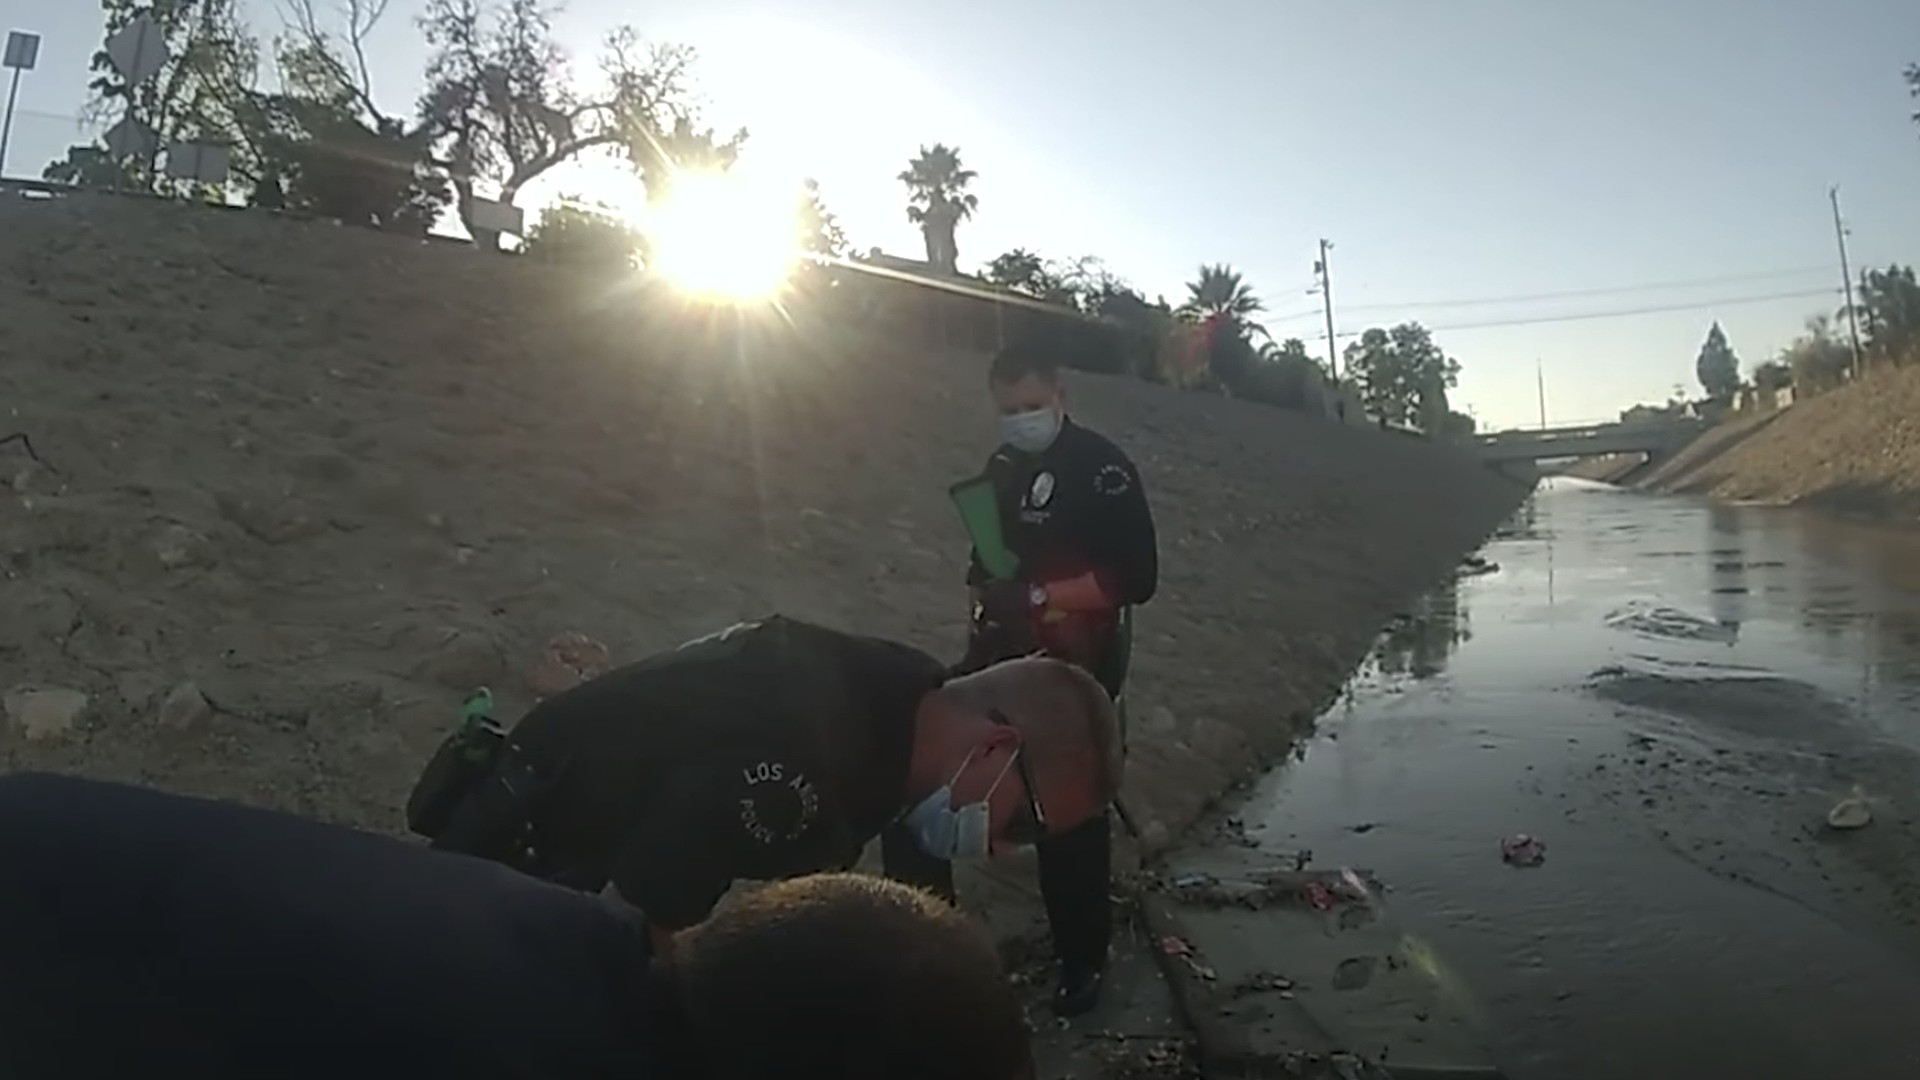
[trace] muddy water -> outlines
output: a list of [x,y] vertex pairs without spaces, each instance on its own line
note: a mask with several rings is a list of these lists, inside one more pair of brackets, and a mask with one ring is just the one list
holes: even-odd
[[[1486,549],[1499,572],[1464,579],[1411,611],[1293,763],[1261,782],[1240,814],[1254,840],[1275,850],[1312,849],[1316,863],[1370,868],[1388,885],[1388,909],[1443,962],[1445,978],[1478,1014],[1511,1077],[1920,1077],[1920,626],[1920,537],[1880,533],[1776,509],[1715,507],[1558,480],[1541,489],[1509,533]],[[1500,839],[1524,831],[1545,841],[1545,862],[1527,869],[1502,863]],[[1858,788],[1874,820],[1852,833],[1828,828],[1828,809]]]

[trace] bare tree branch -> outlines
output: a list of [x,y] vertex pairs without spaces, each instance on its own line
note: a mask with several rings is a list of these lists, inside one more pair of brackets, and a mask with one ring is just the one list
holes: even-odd
[[348,37],[351,49],[354,55],[360,78],[360,88],[365,96],[370,99],[372,94],[372,80],[365,48],[366,39],[383,19],[390,5],[390,0],[348,0]]
[[346,28],[344,38],[354,60],[352,69],[334,52],[332,36],[316,10],[315,0],[280,0],[283,14],[315,56],[330,69],[353,98],[357,106],[365,110],[377,127],[390,122],[373,100],[370,70],[365,51],[365,40],[384,16],[391,0],[344,0]]

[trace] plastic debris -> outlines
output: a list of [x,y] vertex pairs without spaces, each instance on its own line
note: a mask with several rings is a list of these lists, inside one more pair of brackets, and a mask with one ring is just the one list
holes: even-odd
[[1171,956],[1191,956],[1193,952],[1191,944],[1176,936],[1169,935],[1160,939],[1159,948],[1163,954]]
[[1826,819],[1829,827],[1839,830],[1851,830],[1861,828],[1872,822],[1872,811],[1867,797],[1857,785],[1848,797],[1841,799],[1827,812]]
[[1323,884],[1317,881],[1308,883],[1305,893],[1309,903],[1312,907],[1323,912],[1332,910],[1336,903],[1336,899],[1332,891]]
[[1532,867],[1540,865],[1544,861],[1545,853],[1544,842],[1528,834],[1521,833],[1503,840],[1501,844],[1501,853],[1503,861],[1511,865],[1522,867]]

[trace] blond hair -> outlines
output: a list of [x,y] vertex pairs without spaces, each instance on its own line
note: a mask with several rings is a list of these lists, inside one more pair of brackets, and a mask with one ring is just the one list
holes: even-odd
[[997,708],[1019,732],[1037,781],[1044,785],[1062,774],[1077,774],[1090,778],[1101,805],[1111,802],[1119,790],[1123,766],[1117,709],[1111,697],[1092,675],[1076,665],[1052,658],[1030,657],[1005,661],[950,681],[940,692],[966,711],[978,714]]

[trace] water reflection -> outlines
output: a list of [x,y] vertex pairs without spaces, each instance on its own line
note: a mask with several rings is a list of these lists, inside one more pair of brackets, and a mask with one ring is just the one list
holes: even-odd
[[1746,547],[1744,543],[1741,514],[1729,508],[1714,505],[1709,507],[1706,517],[1708,536],[1708,596],[1712,617],[1730,644],[1737,642],[1742,621],[1746,618],[1746,601],[1748,594]]
[[[1789,511],[1636,496],[1572,484],[1547,484],[1487,549],[1502,572],[1445,584],[1387,630],[1364,677],[1299,762],[1262,782],[1243,814],[1273,851],[1311,849],[1322,864],[1368,866],[1393,888],[1393,912],[1459,970],[1487,1007],[1508,1073],[1522,1080],[1690,1080],[1702,1076],[1816,1076],[1840,1061],[1850,1076],[1920,1076],[1920,1033],[1904,1017],[1920,1011],[1920,826],[1920,537],[1846,527]],[[1825,830],[1826,810],[1857,783],[1878,799],[1870,827],[1844,836]],[[1551,852],[1542,868],[1515,872],[1499,864],[1494,841],[1522,830],[1544,838]]]
[[1421,681],[1443,674],[1451,656],[1472,637],[1467,609],[1461,599],[1458,579],[1451,579],[1442,586],[1424,595],[1406,612],[1398,616],[1381,635],[1371,658],[1374,668],[1383,675]]

